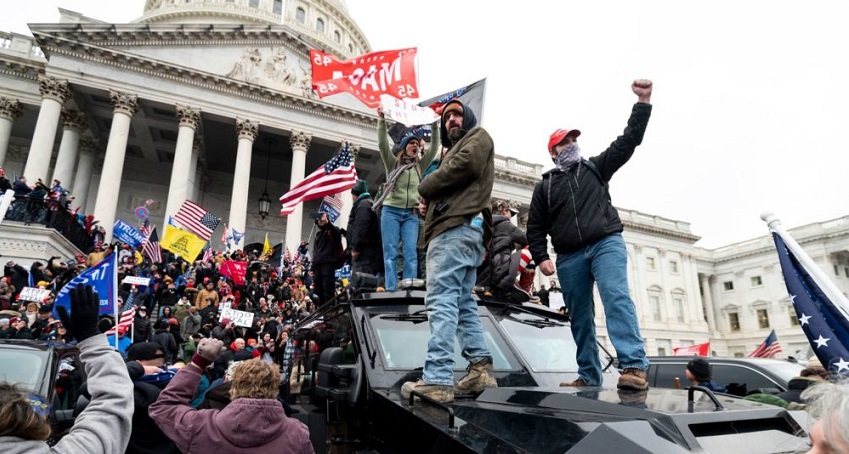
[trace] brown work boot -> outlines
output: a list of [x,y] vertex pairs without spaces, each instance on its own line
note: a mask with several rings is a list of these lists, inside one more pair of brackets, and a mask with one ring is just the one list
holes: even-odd
[[[409,400],[412,390],[422,394],[431,399],[440,402],[449,403],[454,401],[454,387],[447,385],[437,385],[427,384],[422,378],[414,382],[408,382],[404,383],[401,389],[402,396],[405,400]],[[416,400],[420,400],[417,396]]]
[[496,381],[489,373],[493,368],[492,362],[491,358],[487,358],[474,364],[470,364],[467,368],[467,374],[458,381],[456,387],[457,391],[464,394],[474,394],[482,392],[485,388],[498,388]]
[[648,389],[647,377],[647,373],[645,370],[634,368],[625,368],[621,374],[618,383],[618,388],[622,389],[639,390],[644,390]]
[[560,387],[584,387],[588,386],[587,382],[583,379],[579,378],[570,382],[562,382],[560,383]]

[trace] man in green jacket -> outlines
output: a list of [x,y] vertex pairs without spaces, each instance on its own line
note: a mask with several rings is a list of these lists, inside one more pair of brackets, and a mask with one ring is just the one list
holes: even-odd
[[490,200],[494,178],[494,144],[487,131],[477,126],[477,120],[471,109],[458,100],[451,100],[442,111],[441,143],[449,149],[441,160],[438,168],[419,184],[418,191],[427,204],[423,242],[427,247],[427,288],[426,305],[429,312],[430,337],[422,379],[402,385],[402,397],[408,398],[413,390],[441,402],[451,402],[454,398],[453,368],[454,336],[458,338],[464,358],[469,361],[466,375],[457,382],[456,391],[463,393],[477,393],[486,388],[497,386],[494,378],[488,374],[492,369],[492,356],[485,343],[481,323],[472,291],[476,278],[476,269],[482,262],[485,246],[491,237],[492,219]]

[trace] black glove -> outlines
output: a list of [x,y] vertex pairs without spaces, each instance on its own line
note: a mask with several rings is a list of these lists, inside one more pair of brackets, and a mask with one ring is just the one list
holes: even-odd
[[76,288],[70,291],[71,307],[71,314],[69,315],[65,307],[61,306],[56,308],[63,325],[72,336],[79,342],[81,342],[100,333],[97,327],[99,312],[99,297],[97,293],[93,291],[91,286],[79,284]]

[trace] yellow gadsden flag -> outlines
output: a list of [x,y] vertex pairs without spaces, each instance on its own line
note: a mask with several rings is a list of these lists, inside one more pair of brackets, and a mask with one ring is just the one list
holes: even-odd
[[195,260],[201,252],[206,244],[206,241],[192,233],[166,224],[164,235],[160,242],[162,248],[168,250],[177,255],[190,262]]
[[262,255],[268,254],[271,250],[271,248],[268,237],[268,233],[266,233],[266,234],[263,247]]

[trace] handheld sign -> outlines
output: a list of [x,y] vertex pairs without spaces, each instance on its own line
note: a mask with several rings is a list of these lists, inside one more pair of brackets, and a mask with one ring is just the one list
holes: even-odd
[[51,292],[49,289],[43,289],[31,287],[24,287],[20,293],[19,298],[24,301],[43,302],[45,298],[49,296]]
[[135,276],[126,276],[122,281],[123,284],[128,284],[140,286],[145,286],[145,287],[149,285],[150,278],[141,277]]
[[228,318],[237,326],[248,327],[252,327],[253,319],[255,314],[251,312],[242,311],[231,309],[223,309],[219,318],[219,321],[224,318]]

